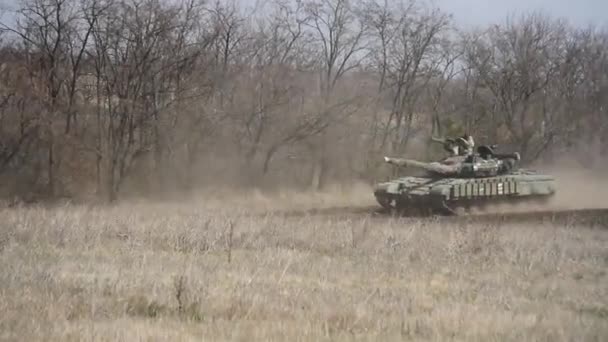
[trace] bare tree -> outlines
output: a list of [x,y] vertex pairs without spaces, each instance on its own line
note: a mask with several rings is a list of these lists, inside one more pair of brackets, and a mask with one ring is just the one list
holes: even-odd
[[483,38],[476,43],[475,52],[468,55],[470,65],[476,69],[483,84],[491,93],[494,99],[494,109],[501,119],[497,126],[502,124],[509,136],[508,141],[515,144],[526,159],[533,158],[543,151],[552,138],[552,133],[536,134],[545,131],[551,112],[546,105],[550,103],[542,100],[546,97],[548,86],[556,76],[559,69],[559,64],[556,58],[559,41],[566,31],[561,22],[553,22],[540,14],[535,13],[523,17],[518,21],[508,20],[504,27],[498,26],[491,28]]
[[458,67],[458,63],[463,55],[463,51],[459,45],[449,40],[443,40],[439,45],[435,55],[431,60],[430,69],[433,76],[427,87],[429,106],[428,110],[432,116],[431,135],[443,136],[442,120],[450,114],[456,111],[455,106],[448,103],[444,103],[446,99],[444,93],[449,85],[463,72],[462,68]]
[[35,84],[41,87],[41,91],[39,99],[43,105],[43,111],[39,116],[40,136],[47,151],[47,193],[52,196],[55,192],[55,172],[58,159],[55,149],[56,138],[53,127],[55,119],[60,113],[62,105],[62,91],[65,87],[65,65],[67,64],[66,43],[67,32],[74,19],[74,5],[67,0],[27,0],[18,12],[19,16],[14,27],[2,25],[3,30],[13,33],[22,41],[32,64],[30,69],[32,80]]
[[[579,88],[575,95],[579,102],[575,108],[579,109],[568,119],[577,121],[579,129],[575,131],[573,139],[587,147],[596,142],[600,147],[600,153],[608,156],[608,73],[608,31],[598,29],[593,26],[578,32],[576,39],[577,44],[572,47],[574,53],[579,53],[581,62],[580,69],[575,68],[570,73],[570,83],[578,84]],[[582,75],[577,74],[581,71]],[[582,77],[581,81],[578,77]]]
[[382,100],[378,105],[387,109],[387,119],[378,117],[373,120],[372,133],[374,141],[379,138],[379,150],[388,149],[390,153],[402,153],[412,132],[412,125],[418,102],[431,79],[444,70],[451,67],[450,58],[444,60],[445,64],[440,64],[440,56],[446,51],[442,49],[442,44],[446,44],[443,36],[449,28],[450,17],[437,9],[418,6],[412,0],[389,5],[388,0],[381,3],[371,0],[365,3],[364,17],[372,29],[372,36],[371,52],[373,57],[371,61],[378,74],[378,90]]
[[319,44],[321,57],[320,93],[328,101],[336,84],[345,73],[358,66],[362,58],[356,54],[364,50],[363,37],[366,32],[366,23],[358,18],[357,11],[352,2],[345,0],[325,0],[321,1],[312,1],[308,3],[306,9],[311,21],[306,23],[314,32],[315,40]]
[[218,69],[216,73],[217,90],[219,91],[219,106],[223,109],[227,97],[234,93],[233,89],[230,85],[230,66],[236,67],[240,62],[236,57],[245,57],[244,54],[238,53],[247,35],[245,28],[245,20],[238,11],[238,6],[234,3],[229,3],[223,4],[217,0],[214,6],[207,9],[212,15],[212,19],[218,34],[218,39],[214,40],[214,44],[215,62]]
[[28,85],[27,77],[20,70],[23,55],[16,51],[6,47],[2,43],[0,32],[0,151],[0,174],[4,174],[24,150],[27,150],[28,145],[32,143],[36,136],[36,118],[26,104]]
[[393,89],[392,109],[389,117],[387,129],[384,134],[383,145],[386,141],[390,131],[394,131],[390,149],[394,153],[400,153],[404,150],[412,131],[412,124],[416,109],[416,103],[419,95],[429,81],[432,74],[432,64],[427,63],[427,59],[438,43],[439,35],[446,29],[449,22],[446,15],[435,9],[431,9],[410,20],[403,20],[404,24],[399,29],[399,35],[392,47],[393,62],[388,69]]
[[290,62],[302,36],[302,29],[301,6],[292,7],[290,3],[276,1],[273,5],[273,13],[268,17],[257,18],[256,24],[251,26],[246,46],[248,52],[244,52],[252,67],[236,76],[238,93],[243,95],[236,102],[233,118],[238,127],[239,144],[243,146],[244,164],[247,169],[254,167],[252,164],[257,154],[263,147],[263,143],[268,132],[268,126],[274,124],[276,119],[276,112],[284,108],[289,101],[290,90],[289,77],[293,72]]
[[[315,41],[318,46],[321,61],[319,66],[320,76],[319,90],[323,105],[318,112],[324,117],[315,118],[312,122],[324,120],[329,121],[333,120],[340,121],[337,115],[348,113],[348,111],[340,111],[341,106],[333,106],[330,102],[337,84],[347,72],[358,67],[365,57],[365,36],[368,31],[367,23],[362,18],[360,11],[353,2],[346,0],[324,0],[320,1],[311,1],[306,4],[306,10],[310,20],[307,24],[313,31]],[[323,186],[324,180],[327,170],[326,141],[325,130],[321,130],[316,142],[311,145],[316,158],[312,176],[312,188],[317,189]]]
[[186,77],[195,65],[201,50],[210,45],[212,39],[197,41],[197,36],[188,34],[199,16],[194,14],[196,3],[191,1],[175,6],[164,6],[154,1],[143,0],[136,2],[115,4],[105,13],[91,13],[87,21],[96,27],[93,31],[95,47],[90,54],[95,63],[96,102],[98,122],[97,129],[98,139],[97,148],[99,173],[105,175],[104,188],[110,200],[114,199],[122,183],[136,159],[154,150],[155,170],[161,172],[161,164],[166,162],[165,153],[174,144],[170,142],[176,137],[163,133],[174,130],[179,120],[179,113],[170,114],[174,107],[194,95],[188,90],[195,85]]
[[[310,34],[304,30],[307,21],[302,4],[276,1],[270,16],[262,19],[253,35],[250,46],[251,58],[254,68],[246,74],[245,86],[252,90],[252,97],[244,96],[248,103],[244,105],[244,113],[238,117],[244,127],[240,134],[247,145],[245,156],[246,167],[249,168],[257,153],[262,151],[262,161],[261,168],[263,175],[268,171],[271,159],[279,149],[304,139],[320,131],[326,126],[319,117],[299,119],[287,116],[294,113],[293,107],[307,91],[297,86],[297,76],[302,72],[300,55],[306,43],[310,42]],[[280,132],[272,132],[269,127],[282,127]]]
[[411,152],[412,141],[426,135],[460,134],[465,129],[479,139],[519,150],[526,161],[552,157],[558,153],[596,145],[599,153],[607,153],[608,129],[608,34],[594,27],[577,28],[534,12],[476,32],[452,27],[450,16],[434,7],[407,0],[275,0],[248,13],[233,0],[182,0],[166,2],[155,0],[26,0],[17,11],[15,21],[0,23],[0,99],[0,174],[16,192],[37,190],[52,196],[97,186],[98,194],[112,200],[133,190],[163,194],[174,189],[192,189],[206,180],[234,182],[235,177],[248,184],[267,185],[266,180],[317,189],[331,182],[357,178],[374,180],[382,164],[378,154]]

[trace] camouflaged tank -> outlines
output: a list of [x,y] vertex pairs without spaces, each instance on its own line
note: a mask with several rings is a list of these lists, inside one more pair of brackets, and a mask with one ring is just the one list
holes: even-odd
[[448,157],[440,161],[427,163],[409,159],[393,158],[385,157],[385,162],[401,167],[412,167],[424,171],[424,175],[404,177],[377,184],[374,190],[375,197],[380,205],[387,209],[396,210],[402,213],[437,213],[451,215],[463,215],[475,208],[482,209],[489,204],[535,202],[545,203],[555,192],[555,181],[552,176],[525,169],[517,168],[520,157],[518,153],[508,154],[495,154],[490,146],[480,146],[474,154]]

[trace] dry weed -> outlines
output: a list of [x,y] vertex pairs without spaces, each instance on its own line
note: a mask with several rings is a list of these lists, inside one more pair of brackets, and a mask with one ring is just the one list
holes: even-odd
[[4,340],[276,340],[485,340],[600,341],[608,337],[608,249],[608,231],[552,222],[536,226],[516,224],[447,224],[431,219],[292,217],[250,215],[250,211],[259,212],[259,208],[236,211],[225,210],[226,205],[126,204],[114,207],[69,206],[51,209],[37,208],[6,209],[0,212],[0,338]]

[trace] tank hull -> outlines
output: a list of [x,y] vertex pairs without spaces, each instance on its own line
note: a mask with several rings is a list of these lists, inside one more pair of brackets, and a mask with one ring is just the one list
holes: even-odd
[[374,193],[377,201],[384,208],[406,214],[433,214],[456,215],[466,214],[473,208],[482,208],[487,205],[506,203],[513,204],[532,202],[537,203],[544,203],[555,194],[555,180],[552,176],[541,174],[528,170],[519,170],[515,172],[498,176],[478,178],[458,178],[404,177],[377,184]]

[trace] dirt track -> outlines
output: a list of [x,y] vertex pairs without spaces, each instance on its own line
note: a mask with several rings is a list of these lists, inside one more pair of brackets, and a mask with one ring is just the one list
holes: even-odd
[[[445,216],[417,217],[413,219],[431,220],[437,222],[485,222],[489,223],[493,222],[526,223],[558,222],[568,225],[574,224],[581,225],[586,225],[596,227],[608,228],[608,208],[597,208],[593,209],[559,210],[539,210],[527,212],[518,211],[510,212],[496,212],[484,213],[466,216]],[[370,218],[375,220],[398,219],[411,219],[411,218],[392,215],[384,212],[377,206],[362,206],[360,207],[335,207],[319,209],[302,210],[282,211],[273,212],[272,215],[291,217],[319,216],[337,218],[335,219]]]

